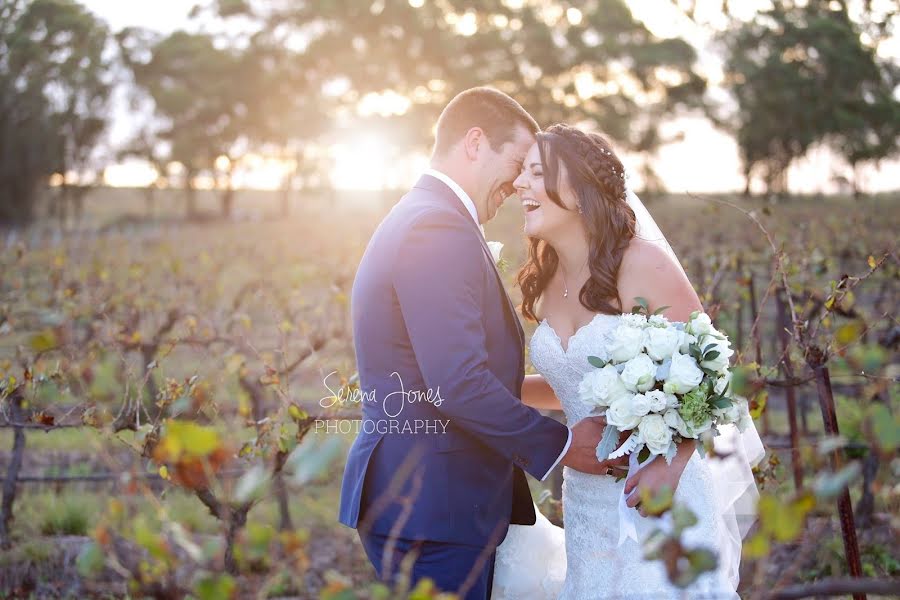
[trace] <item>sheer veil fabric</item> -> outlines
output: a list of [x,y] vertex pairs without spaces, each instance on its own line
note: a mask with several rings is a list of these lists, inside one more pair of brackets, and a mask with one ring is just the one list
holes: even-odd
[[[742,542],[756,518],[756,503],[758,492],[752,470],[764,457],[765,451],[755,426],[751,426],[741,433],[733,424],[719,428],[719,435],[714,438],[714,446],[717,457],[709,457],[707,461],[715,483],[716,503],[724,524],[723,539],[716,545],[721,551],[720,561],[728,567],[729,576],[736,589],[739,577],[739,566]],[[626,199],[635,214],[637,223],[636,234],[639,238],[659,245],[664,248],[678,266],[682,274],[687,278],[684,268],[665,236],[641,200],[631,189],[626,188]]]

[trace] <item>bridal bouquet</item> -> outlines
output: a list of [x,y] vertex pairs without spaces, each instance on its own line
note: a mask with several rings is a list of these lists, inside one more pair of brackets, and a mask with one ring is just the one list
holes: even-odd
[[[696,439],[706,432],[717,436],[717,426],[734,423],[742,432],[751,423],[747,400],[730,395],[731,374],[729,370],[729,359],[734,353],[726,336],[714,328],[707,314],[695,310],[687,323],[671,322],[658,313],[648,317],[638,312],[624,315],[610,337],[607,361],[595,356],[588,357],[593,368],[584,377],[579,386],[580,398],[605,412],[607,427],[597,450],[597,459],[617,458],[637,451],[640,458],[661,454],[669,464],[675,456],[677,443],[685,439]],[[632,435],[616,450],[620,432],[630,430]],[[703,453],[703,445],[698,443],[698,450]]]

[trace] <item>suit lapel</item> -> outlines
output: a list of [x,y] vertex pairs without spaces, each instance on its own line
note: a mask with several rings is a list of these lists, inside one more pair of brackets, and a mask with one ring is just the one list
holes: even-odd
[[[457,196],[445,183],[429,175],[422,175],[414,187],[453,198],[452,206],[460,213],[476,232],[486,259],[493,271],[502,296],[505,300],[507,317],[512,321],[520,343],[520,347],[524,348],[524,332],[511,300],[506,290],[503,280],[484,237],[471,215]],[[524,369],[524,356],[520,360],[522,369]]]
[[495,275],[497,283],[500,288],[502,296],[505,298],[508,313],[514,323],[520,343],[524,344],[524,332],[520,322],[516,315],[515,309],[507,292],[501,275],[489,247],[487,245],[486,241],[479,231],[479,236],[484,253]]

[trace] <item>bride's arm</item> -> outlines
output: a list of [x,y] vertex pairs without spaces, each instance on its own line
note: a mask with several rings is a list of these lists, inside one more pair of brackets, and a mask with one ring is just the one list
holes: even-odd
[[523,403],[534,408],[544,410],[562,410],[561,405],[552,388],[541,375],[526,375],[522,386],[521,397]]

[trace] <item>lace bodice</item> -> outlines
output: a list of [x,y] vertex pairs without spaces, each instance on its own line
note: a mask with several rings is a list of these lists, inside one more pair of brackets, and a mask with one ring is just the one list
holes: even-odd
[[552,387],[560,401],[570,427],[588,415],[594,407],[580,401],[578,397],[578,385],[587,371],[593,368],[588,361],[588,356],[597,356],[605,361],[608,357],[607,339],[618,323],[620,315],[597,314],[591,321],[574,332],[565,346],[547,319],[541,321],[530,341],[530,355],[532,363]]
[[[564,467],[563,499],[566,573],[558,599],[563,600],[592,600],[616,598],[657,600],[683,598],[685,593],[669,585],[662,563],[643,561],[643,549],[630,539],[619,545],[618,507],[625,483],[608,476],[589,475]],[[609,338],[622,316],[597,314],[590,322],[574,332],[565,345],[545,318],[536,329],[530,342],[531,362],[551,386],[559,399],[570,427],[589,415],[595,408],[579,399],[578,388],[585,373],[593,368],[588,361],[589,355],[608,359]],[[551,570],[544,571],[540,564],[527,559],[526,546],[536,546],[552,549],[561,532],[551,530],[544,524],[538,528],[511,526],[509,538],[498,548],[495,597],[505,600],[548,600],[557,596],[549,582],[558,581]],[[696,453],[687,464],[675,495],[675,500],[688,506],[698,515],[700,522],[685,532],[683,539],[690,546],[710,546],[718,537],[711,477],[707,466]],[[733,599],[737,597],[723,570],[703,575],[688,591],[687,598]],[[638,538],[644,540],[658,524],[658,520],[636,517]],[[511,590],[524,579],[541,581],[541,585],[529,584],[532,593],[516,593]]]

